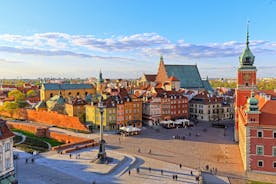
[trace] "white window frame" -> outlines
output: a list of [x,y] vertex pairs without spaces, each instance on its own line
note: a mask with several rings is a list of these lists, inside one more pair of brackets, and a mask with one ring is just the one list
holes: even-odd
[[272,136],[275,140],[276,138],[276,137],[273,136],[276,134],[276,131],[273,131],[273,135]]
[[[257,138],[262,138],[264,137],[263,132],[263,130],[257,130]],[[263,136],[259,137],[259,132],[263,133],[262,134],[262,135]]]
[[276,161],[273,161],[272,166],[272,168],[276,168]]
[[[264,161],[262,160],[258,160],[257,163],[257,167],[263,168],[264,166]],[[262,166],[259,166],[259,162],[262,162]]]
[[[256,155],[258,155],[263,156],[264,154],[264,146],[262,145],[256,145]],[[262,149],[262,154],[260,154],[262,155],[258,154],[258,147],[261,147]]]

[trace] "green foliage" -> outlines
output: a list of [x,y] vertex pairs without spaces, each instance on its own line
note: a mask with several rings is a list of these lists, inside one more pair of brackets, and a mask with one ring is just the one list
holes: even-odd
[[[263,90],[269,90],[276,89],[276,79],[272,79],[268,80],[258,80],[257,83],[258,89]],[[236,88],[237,84],[236,82],[232,82],[217,80],[210,80],[210,83],[213,88],[222,87],[232,88]]]
[[25,131],[17,129],[11,129],[12,131],[20,133],[28,137],[30,137],[38,140],[48,142],[51,146],[55,147],[54,146],[62,145],[63,143],[58,141],[54,139],[42,137],[39,137],[35,135],[32,133]]
[[18,80],[16,83],[16,85],[21,87],[22,86],[23,86],[25,82],[22,80]]
[[5,102],[4,102],[3,106],[3,110],[8,110],[6,111],[14,110],[18,108],[18,104],[15,102],[11,102],[7,101]]
[[232,88],[236,88],[237,84],[236,82],[227,82],[229,81],[225,82],[220,80],[211,80],[209,81],[212,87],[214,88],[221,87]]
[[27,92],[27,97],[35,97],[36,96],[36,92],[34,90],[30,90],[28,91]]
[[17,90],[12,90],[14,91],[11,91],[8,93],[8,97],[13,97],[16,102],[23,101],[25,101],[25,96],[21,91]]
[[83,124],[86,120],[86,114],[84,113],[80,113],[77,115],[79,119]]
[[271,79],[273,80],[259,80],[257,84],[258,88],[258,89],[263,90],[269,90],[276,89],[276,79]]

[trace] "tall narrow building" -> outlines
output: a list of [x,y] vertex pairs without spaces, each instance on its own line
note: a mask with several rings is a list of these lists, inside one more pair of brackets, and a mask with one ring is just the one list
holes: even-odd
[[252,53],[249,47],[249,31],[247,27],[246,42],[246,47],[242,53],[242,54],[239,59],[240,63],[237,73],[237,84],[236,93],[235,110],[236,114],[235,123],[235,141],[238,141],[238,120],[237,113],[239,110],[239,108],[245,104],[247,100],[250,96],[251,90],[256,90],[256,74],[257,70],[254,64],[255,57]]
[[253,63],[255,58],[249,47],[249,34],[247,29],[246,47],[241,56],[240,57],[240,65],[237,72],[237,82],[235,108],[235,140],[238,142],[244,170],[246,173],[248,178],[252,180],[259,180],[271,183],[276,183],[276,106],[276,90],[258,90],[256,84],[256,74],[257,70]]

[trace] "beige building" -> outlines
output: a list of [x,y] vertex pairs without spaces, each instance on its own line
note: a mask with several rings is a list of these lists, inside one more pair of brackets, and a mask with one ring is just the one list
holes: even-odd
[[200,93],[192,98],[189,103],[190,117],[198,120],[207,121],[213,121],[229,119],[233,119],[233,112],[234,114],[233,103],[230,101],[226,101],[221,97],[211,96],[206,92],[205,91]]
[[81,98],[85,99],[87,95],[95,94],[95,89],[93,85],[89,84],[62,84],[48,83],[44,83],[46,84],[42,84],[40,91],[40,100],[43,101],[47,101],[51,98],[56,95],[60,95],[60,94],[66,99],[79,96]]

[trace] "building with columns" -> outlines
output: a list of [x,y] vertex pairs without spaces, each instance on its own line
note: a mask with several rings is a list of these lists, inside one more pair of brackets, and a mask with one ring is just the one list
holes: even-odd
[[276,92],[272,90],[268,91],[261,91],[257,89],[256,78],[257,69],[254,65],[255,57],[249,47],[249,35],[247,30],[246,47],[239,59],[240,61],[240,65],[237,72],[237,83],[235,105],[235,139],[239,144],[240,151],[244,169],[247,173],[250,176],[258,174],[265,174],[272,175],[276,183],[276,106]]

